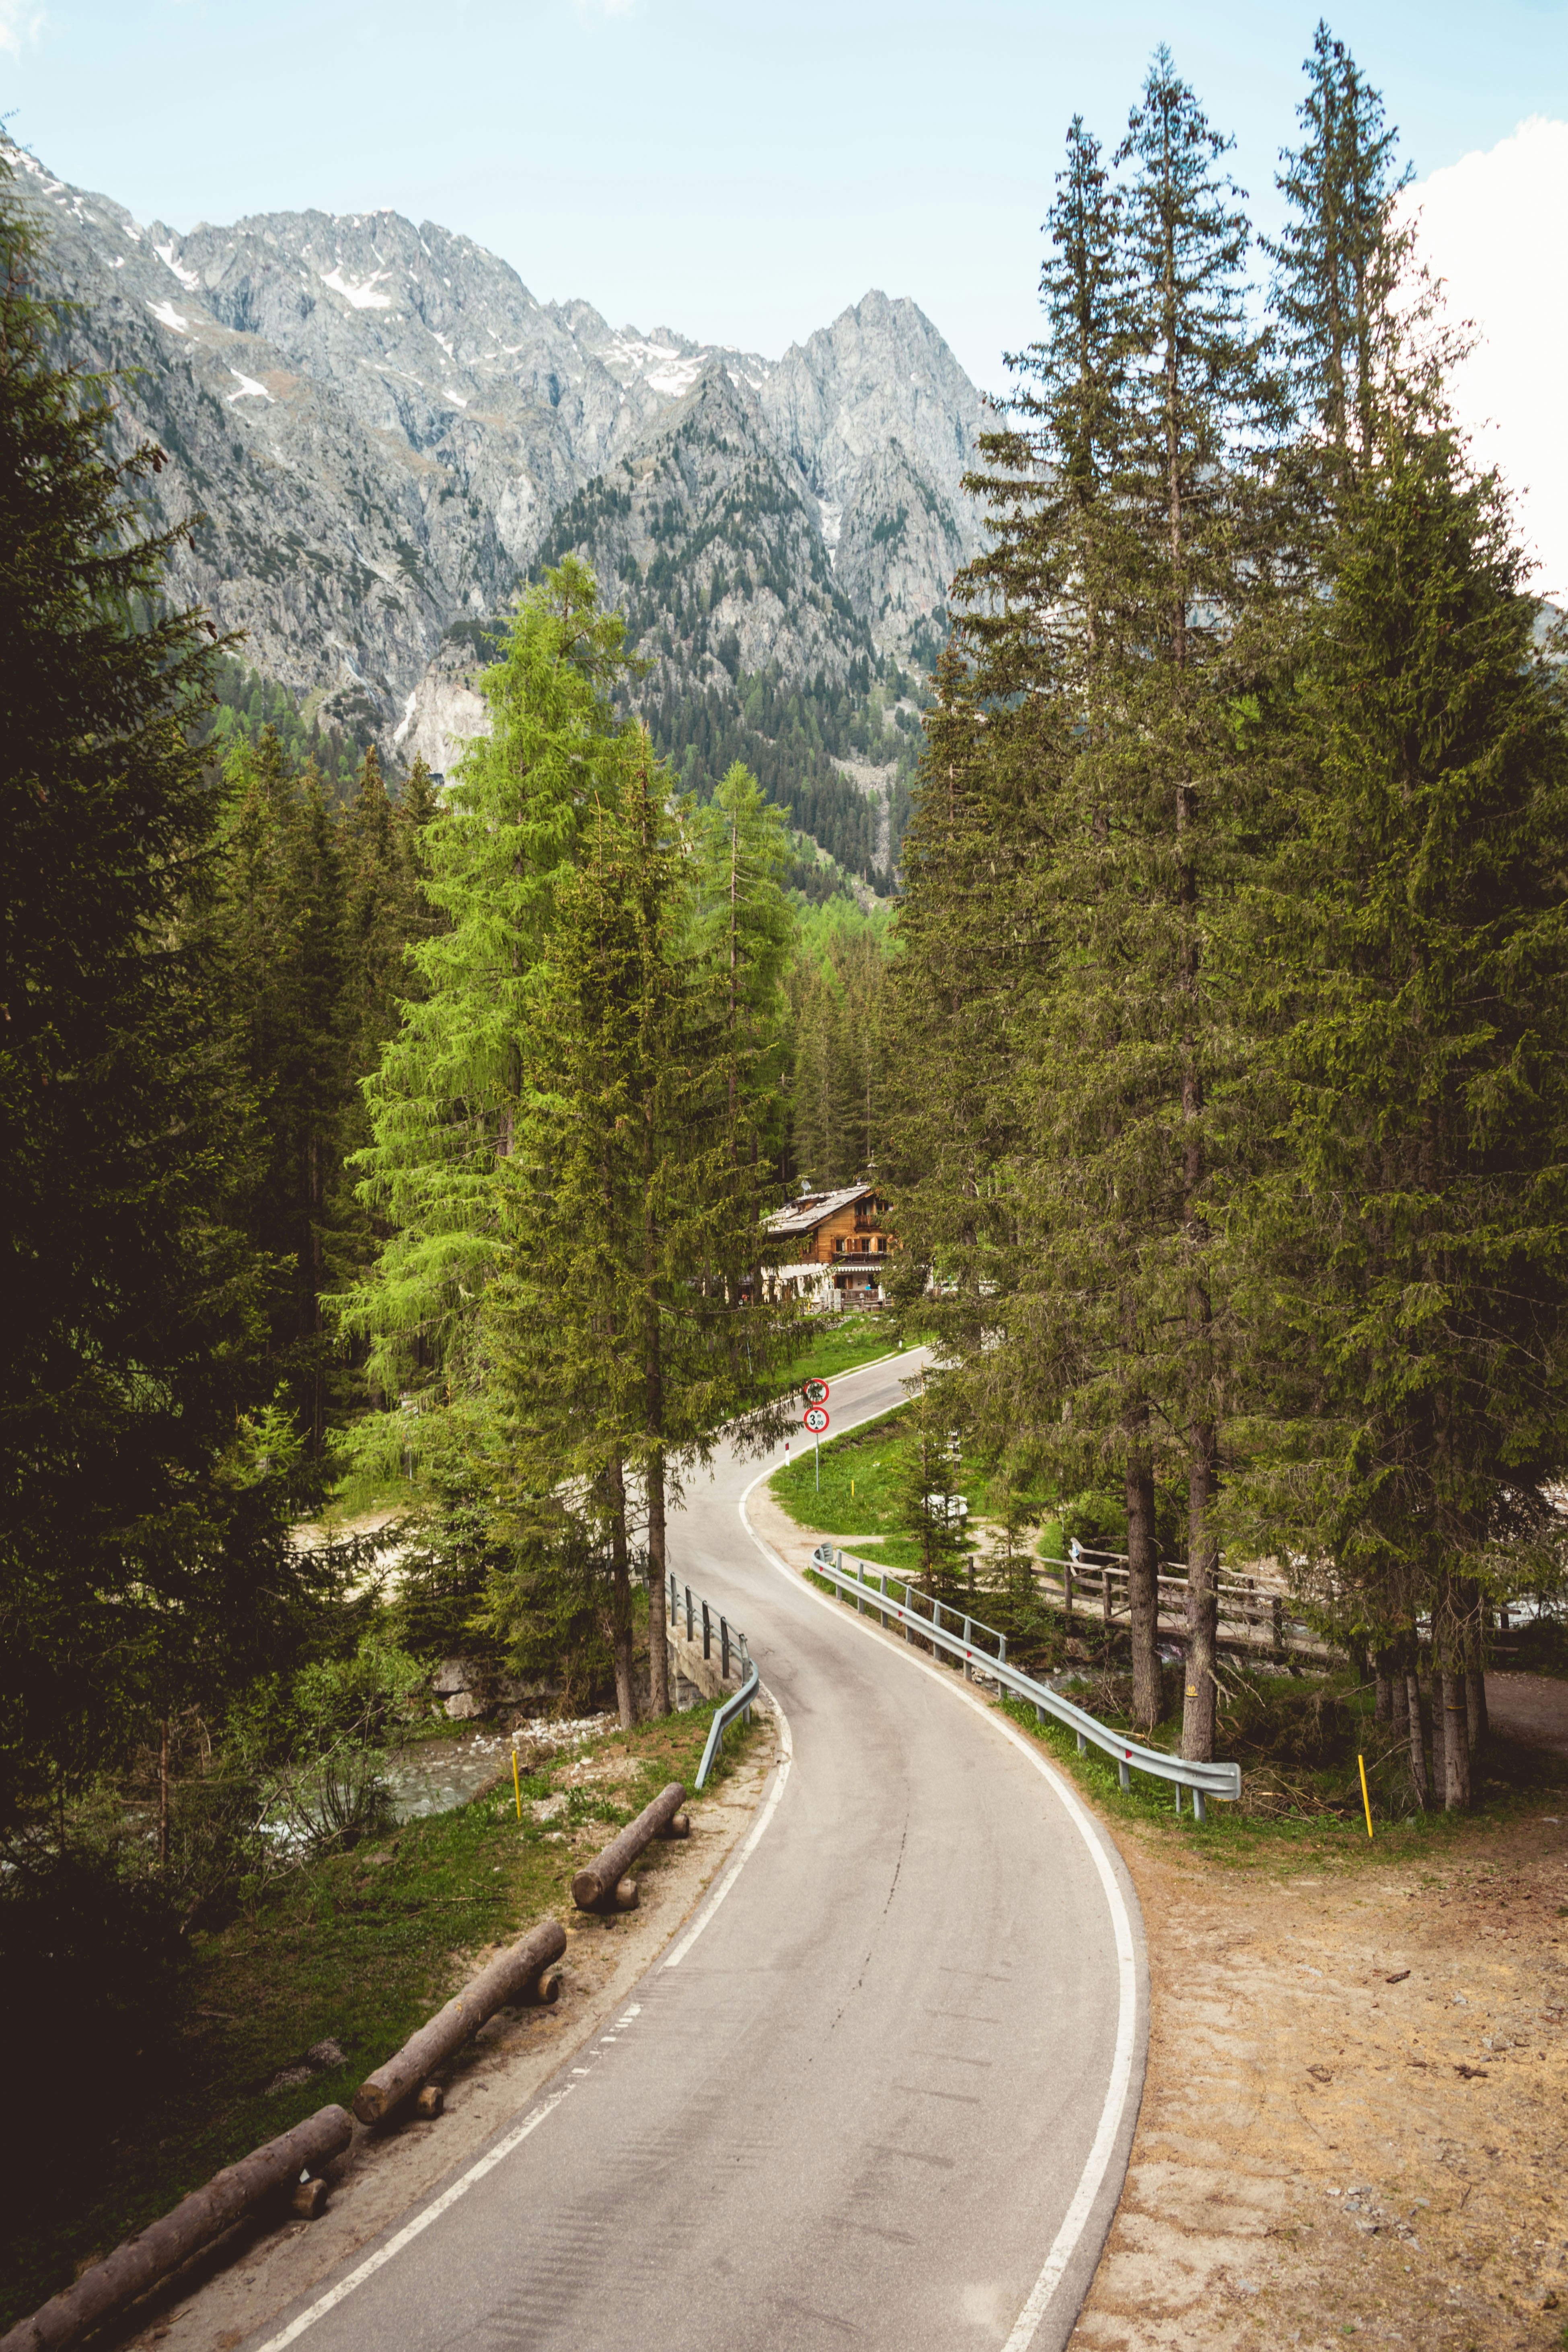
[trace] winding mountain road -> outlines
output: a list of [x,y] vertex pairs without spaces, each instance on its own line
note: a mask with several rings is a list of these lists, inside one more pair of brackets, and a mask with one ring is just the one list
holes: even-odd
[[[1146,2033],[1145,1971],[1136,1900],[1108,1839],[1037,1749],[982,1706],[963,1684],[804,1584],[749,1530],[742,1498],[772,1465],[721,1457],[693,1490],[670,1535],[677,1571],[742,1625],[781,1715],[784,1752],[748,1837],[689,1926],[655,1964],[613,2026],[499,2133],[484,2156],[263,2343],[269,2352],[303,2340],[310,2352],[750,2352],[858,2347],[941,2352],[965,2346],[1052,2352],[1066,2341],[1115,2208],[1136,2116]],[[832,1408],[837,1430],[897,1403],[909,1357],[834,1380]]]

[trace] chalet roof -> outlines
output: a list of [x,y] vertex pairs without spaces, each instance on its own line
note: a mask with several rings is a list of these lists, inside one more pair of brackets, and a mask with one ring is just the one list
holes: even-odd
[[874,1182],[865,1182],[835,1191],[801,1195],[766,1219],[767,1231],[779,1239],[809,1233],[835,1213],[877,1192],[878,1187]]

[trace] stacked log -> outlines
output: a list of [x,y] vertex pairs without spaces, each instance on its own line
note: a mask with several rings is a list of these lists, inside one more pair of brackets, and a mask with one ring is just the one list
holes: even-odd
[[353,2097],[353,2113],[366,2125],[380,2125],[422,2086],[429,2074],[466,2042],[501,2007],[530,2000],[552,2001],[559,1990],[559,1978],[544,1981],[544,1972],[565,1948],[565,1933],[560,1923],[552,1917],[497,1958],[407,2042],[393,2058],[365,2079]]
[[90,2268],[37,2313],[16,2325],[0,2341],[0,2352],[56,2352],[112,2312],[152,2289],[261,2203],[294,2185],[316,2193],[306,2200],[311,2213],[320,2210],[325,2184],[300,2182],[300,2171],[323,2166],[348,2146],[353,2130],[350,2116],[340,2105],[331,2105],[222,2171],[166,2214]]
[[637,1883],[625,1874],[656,1835],[673,1839],[688,1834],[689,1823],[682,1811],[687,1793],[683,1784],[671,1783],[587,1865],[573,1880],[573,1899],[583,1911],[600,1912],[637,1907]]

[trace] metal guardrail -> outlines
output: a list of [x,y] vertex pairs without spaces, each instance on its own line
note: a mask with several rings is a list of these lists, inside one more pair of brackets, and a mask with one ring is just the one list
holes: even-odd
[[752,1664],[745,1635],[720,1614],[715,1613],[701,1595],[694,1595],[689,1585],[681,1586],[673,1572],[668,1575],[667,1593],[668,1623],[679,1633],[684,1603],[685,1640],[694,1643],[700,1629],[704,1660],[711,1660],[714,1639],[718,1637],[721,1677],[729,1680],[732,1651],[739,1660],[739,1669],[742,1681]]
[[741,1689],[721,1704],[713,1717],[694,1787],[699,1791],[704,1787],[709,1772],[722,1744],[723,1734],[729,1724],[741,1715],[749,1722],[751,1703],[760,1688],[760,1678],[755,1664],[748,1660],[748,1671]]
[[672,1572],[668,1575],[666,1597],[668,1624],[679,1632],[683,1612],[686,1641],[694,1644],[700,1629],[704,1660],[711,1661],[717,1640],[721,1679],[728,1681],[733,1657],[740,1678],[740,1689],[725,1697],[714,1714],[693,1790],[701,1790],[721,1745],[725,1729],[739,1716],[749,1723],[751,1706],[760,1687],[760,1676],[750,1654],[745,1635],[721,1614],[717,1614],[700,1595],[695,1595],[689,1585],[681,1585]]
[[[1005,1635],[941,1603],[851,1557],[847,1569],[842,1550],[823,1543],[812,1553],[813,1570],[836,1585],[842,1596],[854,1598],[861,1614],[870,1606],[886,1625],[889,1618],[903,1629],[907,1640],[914,1633],[963,1665],[967,1675],[978,1664],[1003,1688],[1034,1705],[1040,1721],[1049,1715],[1076,1732],[1080,1755],[1090,1743],[1117,1760],[1121,1785],[1126,1790],[1133,1769],[1175,1785],[1178,1812],[1182,1787],[1191,1790],[1194,1819],[1205,1822],[1207,1796],[1236,1801],[1241,1795],[1241,1770],[1236,1763],[1195,1763],[1128,1739],[1060,1694],[1007,1662]],[[942,1626],[943,1614],[952,1619],[957,1632]]]

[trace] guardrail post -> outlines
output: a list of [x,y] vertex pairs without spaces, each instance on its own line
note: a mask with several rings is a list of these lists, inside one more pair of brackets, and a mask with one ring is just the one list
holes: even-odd
[[[971,1639],[971,1620],[966,1615],[963,1622],[963,1638],[967,1652]],[[966,1681],[973,1681],[971,1663],[966,1654],[963,1664],[963,1675]]]
[[703,1658],[709,1660],[711,1654],[711,1628],[709,1604],[704,1599],[701,1604],[702,1643]]
[[1194,1788],[1192,1792],[1194,1819],[1199,1826],[1206,1824],[1206,1815],[1205,1792],[1200,1789]]
[[1130,1791],[1131,1783],[1129,1768],[1125,1759],[1120,1759],[1118,1764],[1120,1788],[1124,1792]]
[[1081,1757],[1087,1753],[1087,1742],[1084,1735],[1081,1730],[1077,1733],[1077,1747],[1078,1752]]
[[912,1640],[910,1620],[913,1615],[911,1597],[911,1589],[906,1581],[904,1588],[904,1603],[905,1620],[903,1630],[906,1643],[910,1643]]
[[721,1640],[721,1677],[727,1679],[729,1675],[730,1640],[727,1619],[721,1615],[720,1620]]

